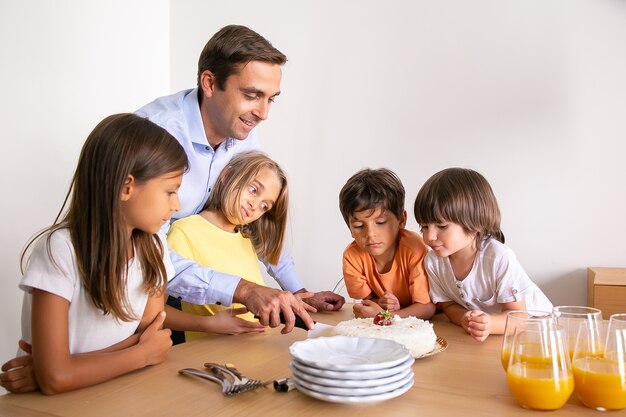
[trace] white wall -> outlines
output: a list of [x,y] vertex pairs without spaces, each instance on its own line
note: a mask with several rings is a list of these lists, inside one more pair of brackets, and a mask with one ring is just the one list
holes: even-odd
[[16,287],[20,277],[18,260],[21,249],[32,234],[51,223],[59,210],[68,187],[81,146],[91,129],[103,118],[112,113],[133,111],[158,95],[168,93],[170,73],[169,62],[169,2],[165,0],[109,0],[105,2],[92,0],[54,1],[17,0],[0,2],[0,47],[2,63],[0,67],[0,144],[0,188],[2,192],[1,217],[3,221],[0,257],[0,364],[16,354],[19,335],[22,292]]
[[229,23],[245,24],[262,34],[290,58],[283,71],[282,93],[260,130],[264,149],[285,167],[291,179],[293,255],[306,286],[315,290],[330,289],[341,276],[341,253],[350,236],[338,210],[338,192],[349,176],[363,167],[389,167],[398,173],[406,186],[410,228],[416,228],[411,207],[420,185],[437,170],[452,166],[471,167],[483,173],[493,186],[502,209],[505,237],[530,275],[558,305],[586,303],[586,266],[626,266],[626,168],[624,163],[626,127],[626,3],[618,0],[478,1],[410,1],[382,2],[374,0],[244,1],[213,3],[198,0],[172,3],[172,91],[195,85],[196,61],[203,45],[216,30]]
[[246,24],[265,36],[290,57],[284,71],[283,92],[260,130],[265,149],[288,170],[292,187],[292,252],[307,288],[330,289],[341,276],[341,252],[350,239],[338,209],[337,195],[345,180],[360,168],[386,166],[395,170],[405,182],[411,229],[415,227],[411,205],[420,186],[435,171],[454,165],[477,169],[490,180],[500,201],[507,240],[533,279],[540,284],[556,304],[584,304],[586,266],[626,266],[626,169],[624,165],[626,126],[626,3],[620,0],[476,1],[396,1],[386,5],[374,0],[242,1],[227,2],[146,0],[80,1],[17,0],[0,2],[0,96],[2,217],[6,222],[1,238],[0,311],[0,363],[14,354],[19,333],[20,303],[18,255],[29,235],[52,222],[64,196],[83,140],[96,123],[110,113],[133,110],[157,96],[195,85],[196,62],[202,46],[215,31],[229,23]]

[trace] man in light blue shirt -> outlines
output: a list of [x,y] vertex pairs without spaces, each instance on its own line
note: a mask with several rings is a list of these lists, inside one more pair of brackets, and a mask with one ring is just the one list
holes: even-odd
[[[186,151],[190,164],[189,172],[185,173],[179,193],[181,207],[172,220],[195,214],[201,211],[219,174],[235,154],[248,150],[260,149],[254,127],[267,118],[272,103],[280,93],[281,66],[286,62],[286,57],[259,34],[243,26],[230,25],[223,28],[212,37],[202,51],[198,66],[198,87],[157,99],[135,112],[164,128],[178,140]],[[266,264],[269,274],[275,278],[284,291],[263,287],[234,276],[218,272],[208,267],[203,267],[170,251],[176,272],[175,278],[168,283],[168,294],[193,304],[207,304],[220,303],[226,305],[238,302],[260,317],[260,323],[274,327],[279,326],[281,312],[285,320],[284,333],[292,329],[296,315],[300,316],[308,327],[312,327],[312,321],[305,309],[337,310],[344,304],[343,297],[328,291],[308,294],[298,277],[291,256],[284,253],[277,265]]]

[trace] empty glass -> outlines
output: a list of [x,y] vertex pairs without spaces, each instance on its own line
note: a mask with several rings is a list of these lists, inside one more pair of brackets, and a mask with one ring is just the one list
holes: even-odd
[[507,381],[510,391],[522,407],[540,410],[553,410],[561,408],[567,401],[574,389],[574,381],[569,357],[564,344],[564,330],[558,326],[544,322],[533,322],[517,328],[514,333],[507,372]]
[[610,317],[605,343],[598,341],[593,328],[587,323],[581,324],[574,354],[573,370],[575,379],[575,387],[578,398],[588,407],[603,411],[608,410],[619,410],[626,407],[626,314],[615,314]]
[[507,313],[501,353],[501,362],[505,372],[508,366],[512,341],[515,331],[519,327],[524,327],[529,323],[541,323],[545,326],[555,324],[553,316],[550,312],[533,310],[514,310]]
[[602,321],[602,315],[601,310],[595,308],[582,306],[555,306],[553,311],[557,324],[564,328],[567,341],[566,345],[569,351],[570,359],[573,357],[574,349],[579,328],[582,322],[594,322],[593,327],[589,328],[592,330],[596,330],[600,328]]

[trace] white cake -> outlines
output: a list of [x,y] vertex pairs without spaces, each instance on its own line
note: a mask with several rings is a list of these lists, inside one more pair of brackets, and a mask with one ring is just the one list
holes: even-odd
[[437,346],[436,337],[431,323],[412,316],[403,319],[397,315],[392,318],[392,325],[388,326],[382,326],[374,324],[372,318],[357,318],[338,323],[335,329],[335,333],[346,336],[364,337],[368,337],[393,340],[405,346],[415,358],[420,357],[434,350]]

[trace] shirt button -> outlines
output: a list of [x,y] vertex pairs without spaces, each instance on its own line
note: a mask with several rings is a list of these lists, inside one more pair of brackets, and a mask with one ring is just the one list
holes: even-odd
[[513,289],[512,292],[513,294],[517,294],[518,292],[518,290],[517,289]]
[[205,148],[207,151],[211,149],[210,146],[206,146]]
[[457,288],[461,288],[462,284],[459,282],[456,283]]
[[465,294],[464,293],[460,293],[461,298],[465,298]]
[[467,307],[470,307],[470,303],[468,301],[466,304]]

